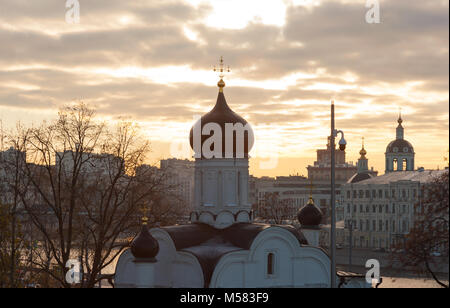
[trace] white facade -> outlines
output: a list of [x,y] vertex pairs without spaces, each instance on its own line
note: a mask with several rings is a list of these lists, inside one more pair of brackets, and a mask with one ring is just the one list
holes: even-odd
[[195,162],[195,183],[199,183],[195,187],[194,211],[191,215],[191,222],[200,222],[212,225],[218,228],[224,228],[229,226],[235,222],[250,222],[251,218],[251,205],[248,200],[248,158],[232,158],[230,159],[197,159]]
[[341,190],[342,201],[341,202],[344,212],[344,220],[353,219],[356,223],[356,229],[353,233],[353,245],[357,247],[380,248],[390,248],[393,244],[403,240],[406,235],[413,226],[416,208],[419,206],[423,198],[423,190],[425,185],[444,172],[446,170],[421,170],[417,171],[402,171],[392,172],[356,183],[350,183],[343,186]]
[[[238,249],[224,254],[219,260],[207,279],[200,263],[194,252],[187,250],[177,250],[171,235],[162,228],[152,229],[150,234],[159,241],[160,249],[156,258],[158,262],[151,264],[154,273],[153,282],[147,287],[201,288],[205,287],[216,288],[260,288],[283,287],[330,287],[330,260],[324,251],[316,247],[305,245],[299,245],[298,239],[290,232],[282,228],[274,226],[261,231],[253,240],[249,249]],[[135,263],[133,255],[128,249],[120,256],[116,269],[115,287],[137,287],[136,277],[139,270],[139,264]],[[357,279],[345,287],[369,287],[364,279]],[[272,258],[272,269],[268,265],[268,258]]]

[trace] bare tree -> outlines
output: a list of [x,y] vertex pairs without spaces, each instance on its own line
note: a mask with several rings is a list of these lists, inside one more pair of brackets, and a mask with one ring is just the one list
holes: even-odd
[[[421,195],[424,196],[424,200],[415,206],[416,219],[412,228],[406,238],[406,241],[396,246],[394,251],[399,251],[393,254],[393,259],[405,267],[411,267],[420,273],[429,273],[438,284],[443,287],[447,288],[450,286],[441,280],[435,272],[435,268],[439,265],[438,259],[445,257],[448,261],[449,245],[449,174],[448,171],[437,178],[425,188]],[[443,257],[437,257],[438,254]]]
[[269,222],[277,224],[282,224],[284,220],[292,219],[294,210],[290,205],[290,199],[280,199],[278,192],[268,193],[264,194],[264,199],[262,204],[259,208],[259,214],[258,212],[259,217]]
[[67,262],[71,259],[80,260],[84,274],[80,287],[94,287],[101,278],[100,273],[113,262],[125,247],[119,242],[120,238],[132,233],[137,224],[138,209],[163,190],[161,177],[153,174],[154,168],[137,176],[138,167],[142,165],[149,150],[149,143],[140,136],[139,129],[133,123],[122,121],[112,131],[106,124],[95,121],[94,111],[82,103],[61,109],[55,122],[44,123],[39,127],[29,129],[21,134],[19,139],[25,144],[26,158],[22,187],[27,188],[19,194],[25,208],[41,238],[42,253],[39,258],[35,258],[34,265],[47,274],[62,287],[72,287],[66,280]]
[[[23,206],[20,199],[20,193],[24,191],[21,182],[24,159],[23,145],[13,139],[14,147],[0,153],[0,278],[0,286],[17,287],[24,286],[26,278],[24,269],[28,266],[27,261],[24,257],[26,252],[30,246],[30,241],[24,237],[24,230],[26,222],[24,215]],[[18,125],[17,129],[20,130],[22,126]]]

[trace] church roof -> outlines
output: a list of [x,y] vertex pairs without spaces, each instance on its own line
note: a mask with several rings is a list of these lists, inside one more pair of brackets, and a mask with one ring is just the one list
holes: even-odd
[[357,173],[352,176],[347,182],[348,183],[355,183],[372,178],[373,176],[373,175],[367,172],[363,172],[361,173]]
[[248,250],[259,233],[273,226],[282,228],[292,233],[297,239],[300,244],[307,245],[308,243],[303,234],[292,226],[284,225],[277,225],[250,223],[236,223],[229,227],[224,229],[217,229],[206,224],[198,223],[193,224],[164,227],[160,228],[165,230],[170,236],[175,245],[177,251],[181,250],[193,254],[199,262],[203,271],[205,282],[205,287],[208,286],[216,265],[222,256],[228,253],[239,250]]
[[380,176],[373,177],[369,179],[358,182],[358,184],[389,184],[390,182],[403,181],[416,181],[421,183],[425,183],[430,182],[435,178],[439,176],[443,173],[449,170],[417,170],[415,171],[402,171],[390,172]]
[[404,139],[397,139],[392,141],[388,144],[388,145],[386,149],[386,153],[414,153],[414,150],[412,145],[411,144],[411,143]]

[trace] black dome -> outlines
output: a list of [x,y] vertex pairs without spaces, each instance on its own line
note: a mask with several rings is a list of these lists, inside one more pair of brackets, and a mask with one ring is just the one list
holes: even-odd
[[297,215],[298,220],[302,227],[316,227],[320,225],[322,218],[323,215],[321,210],[314,204],[311,198],[310,198],[307,205],[300,209]]
[[153,259],[157,254],[159,250],[159,245],[157,240],[151,236],[148,230],[146,225],[143,225],[141,230],[139,234],[134,238],[131,244],[131,251],[134,257],[139,258]]
[[408,140],[401,139],[397,139],[392,141],[388,144],[388,145],[386,149],[386,153],[414,153],[414,149],[410,142],[406,141]]
[[[219,92],[216,104],[212,110],[200,118],[202,130],[206,123],[217,123],[221,127],[222,135],[222,158],[225,158],[226,143],[225,140],[225,124],[230,123],[235,124],[240,123],[244,126],[249,123],[247,121],[230,109],[227,103],[223,92]],[[233,133],[233,150],[232,148],[233,157],[242,157],[248,157],[248,153],[252,148],[254,141],[253,131],[250,125],[248,125],[249,129],[244,132],[244,153],[239,153],[242,155],[237,155],[236,138],[236,133]],[[190,145],[195,151],[193,144],[193,126],[190,131]],[[204,141],[208,139],[212,134],[208,135],[201,135],[201,145],[203,146]]]

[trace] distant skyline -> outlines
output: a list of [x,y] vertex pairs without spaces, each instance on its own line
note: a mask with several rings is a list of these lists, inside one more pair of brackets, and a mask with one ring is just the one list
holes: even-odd
[[[66,23],[65,1],[55,0],[30,1],[3,0],[0,15],[0,44],[7,47],[0,49],[0,118],[5,129],[13,128],[17,120],[29,126],[55,116],[59,107],[74,101],[82,100],[94,107],[102,119],[113,121],[119,117],[126,117],[139,122],[153,145],[152,162],[174,156],[174,142],[189,149],[188,134],[196,116],[202,115],[215,106],[218,76],[212,70],[221,55],[232,70],[225,77],[225,96],[231,108],[250,122],[255,134],[255,146],[251,152],[250,173],[258,176],[269,175],[307,174],[306,166],[315,162],[317,149],[325,148],[329,131],[329,106],[332,98],[336,104],[336,126],[345,132],[347,143],[347,161],[357,162],[363,136],[369,162],[380,174],[384,174],[384,154],[387,144],[394,139],[398,113],[401,107],[406,139],[413,144],[416,154],[416,167],[444,168],[449,144],[449,101],[448,0],[427,1],[389,0],[380,1],[381,24],[365,23],[366,1],[346,0],[213,0],[160,0],[127,2],[118,0],[80,1],[80,24]],[[259,164],[274,156],[278,157],[277,168],[265,169]],[[190,158],[187,151],[178,151],[176,158]]]

